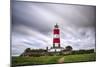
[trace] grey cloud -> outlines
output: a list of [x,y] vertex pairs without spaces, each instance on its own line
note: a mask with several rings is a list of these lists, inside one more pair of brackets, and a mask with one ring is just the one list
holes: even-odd
[[70,45],[74,48],[72,49],[86,49],[95,48],[95,30],[96,20],[95,11],[96,7],[94,6],[89,6],[75,5],[59,4],[43,3],[25,2],[14,1],[12,4],[12,30],[11,28],[12,36],[12,55],[18,55],[22,53],[25,49],[29,47],[30,48],[46,48],[47,46],[51,47],[52,46],[53,30],[54,27],[53,27],[57,22],[59,26],[61,34],[60,33],[61,42],[61,46],[64,47],[68,45]]

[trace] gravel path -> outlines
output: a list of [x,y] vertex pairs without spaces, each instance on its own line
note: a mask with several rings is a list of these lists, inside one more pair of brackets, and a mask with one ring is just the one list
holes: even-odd
[[64,63],[64,57],[63,57],[59,59],[58,62],[59,63]]

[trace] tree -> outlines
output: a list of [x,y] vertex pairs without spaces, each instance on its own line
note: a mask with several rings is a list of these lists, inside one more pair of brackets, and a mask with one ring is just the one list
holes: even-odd
[[30,48],[26,48],[25,52],[30,52],[31,49]]
[[72,51],[73,48],[70,46],[66,46],[66,50],[68,51]]

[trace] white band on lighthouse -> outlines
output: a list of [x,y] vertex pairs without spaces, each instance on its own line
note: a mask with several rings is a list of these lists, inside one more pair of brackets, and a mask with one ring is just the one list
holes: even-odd
[[55,43],[55,47],[58,47],[59,45],[59,43]]
[[53,28],[56,29],[60,29],[58,28]]
[[53,38],[59,38],[60,37],[59,34],[54,34]]

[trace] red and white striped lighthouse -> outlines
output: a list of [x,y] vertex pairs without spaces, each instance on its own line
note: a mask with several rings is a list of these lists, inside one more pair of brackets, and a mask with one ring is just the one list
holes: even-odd
[[54,26],[53,33],[53,48],[60,48],[60,30],[58,25],[57,24]]

